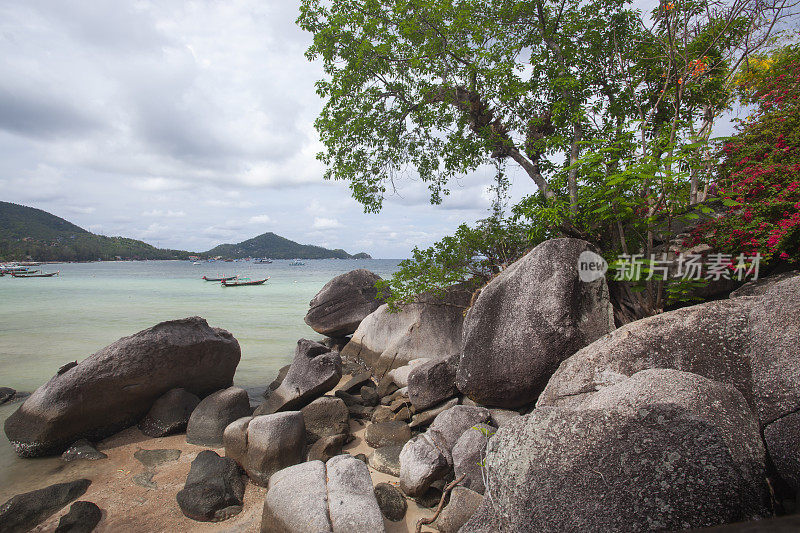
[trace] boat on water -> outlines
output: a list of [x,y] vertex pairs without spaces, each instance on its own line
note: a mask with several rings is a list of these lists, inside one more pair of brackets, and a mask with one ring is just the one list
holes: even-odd
[[236,280],[228,281],[221,281],[222,286],[227,287],[245,286],[254,285],[261,285],[271,278],[267,277],[268,278],[257,280],[252,280],[249,278],[240,278]]
[[265,258],[261,258],[259,259],[255,259],[254,262],[257,263],[271,264],[273,262],[271,259]]
[[305,265],[305,262],[304,262],[299,259],[294,259],[288,264],[291,266],[301,266]]
[[213,282],[223,282],[238,279],[238,275],[233,275],[235,276],[224,277],[214,278],[210,278],[206,276],[203,276],[202,279],[206,281]]
[[28,272],[22,273],[12,273],[12,276],[16,278],[33,278],[48,277],[59,276],[60,270],[55,272],[47,273],[32,273]]

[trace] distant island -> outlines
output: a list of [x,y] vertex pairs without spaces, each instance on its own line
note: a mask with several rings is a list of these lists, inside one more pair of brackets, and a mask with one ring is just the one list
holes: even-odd
[[83,261],[106,260],[147,260],[188,259],[194,257],[220,257],[228,259],[251,257],[267,257],[275,259],[320,259],[329,258],[352,259],[371,259],[367,253],[351,255],[341,249],[331,250],[319,246],[303,245],[269,232],[237,244],[223,244],[203,253],[158,248],[142,241],[123,237],[110,237],[94,234],[64,219],[42,210],[7,202],[0,201],[0,261]]

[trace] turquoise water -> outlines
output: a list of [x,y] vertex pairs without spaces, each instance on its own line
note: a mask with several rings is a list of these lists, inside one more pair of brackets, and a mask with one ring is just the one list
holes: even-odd
[[[323,339],[302,321],[310,300],[323,285],[333,277],[356,268],[366,268],[386,278],[397,268],[398,260],[313,260],[302,266],[290,266],[288,261],[275,261],[269,264],[215,262],[196,265],[183,261],[118,262],[48,265],[36,267],[48,272],[60,269],[60,277],[20,279],[0,276],[0,385],[31,392],[50,378],[63,363],[81,360],[116,340],[166,320],[198,315],[206,319],[211,326],[227,329],[236,337],[242,347],[242,358],[235,376],[235,384],[244,387],[266,386],[272,380],[280,367],[290,362],[298,338]],[[15,456],[3,432],[0,438],[0,486],[11,481],[29,466]],[[228,288],[199,278],[235,275],[260,279],[270,276],[266,285]],[[17,408],[16,404],[0,406],[0,425]]]

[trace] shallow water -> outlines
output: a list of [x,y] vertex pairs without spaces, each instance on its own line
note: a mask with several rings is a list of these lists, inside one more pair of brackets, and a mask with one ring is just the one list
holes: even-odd
[[[331,277],[358,268],[366,268],[386,278],[397,268],[398,260],[314,260],[300,266],[290,266],[288,261],[276,261],[270,264],[216,262],[197,265],[183,261],[118,262],[48,265],[38,267],[46,272],[60,270],[61,276],[50,278],[18,279],[7,276],[0,278],[0,384],[21,391],[32,391],[52,377],[60,366],[70,361],[81,360],[116,340],[166,320],[200,315],[212,326],[227,329],[238,339],[242,349],[242,357],[234,379],[236,385],[244,387],[263,386],[271,382],[280,367],[289,363],[298,338],[322,339],[302,321],[310,300]],[[3,433],[0,437],[0,486],[30,478],[58,467],[57,460],[22,460],[17,458]],[[200,277],[235,274],[260,279],[270,276],[270,280],[263,286],[224,288],[217,283],[205,282]],[[0,424],[18,407],[17,404],[0,406]]]

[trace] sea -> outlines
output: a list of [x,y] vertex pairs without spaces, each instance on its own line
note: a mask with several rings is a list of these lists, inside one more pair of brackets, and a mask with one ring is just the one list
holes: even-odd
[[[320,340],[324,338],[306,325],[303,320],[313,296],[333,277],[357,268],[365,268],[387,278],[397,269],[400,260],[306,260],[304,265],[292,266],[288,260],[275,260],[271,263],[237,262],[140,261],[51,264],[34,267],[45,272],[60,271],[59,277],[25,279],[0,276],[0,385],[29,393],[51,378],[63,364],[73,361],[80,361],[113,342],[166,320],[197,316],[205,318],[210,325],[230,331],[241,344],[242,357],[234,378],[235,385],[251,389],[265,386],[273,380],[280,367],[291,362],[296,341],[301,338]],[[18,459],[4,433],[0,431],[0,487],[51,469],[58,459]],[[220,277],[233,275],[268,280],[263,286],[222,287],[220,283],[203,281],[202,277]],[[0,406],[0,427],[18,406],[18,402]]]

